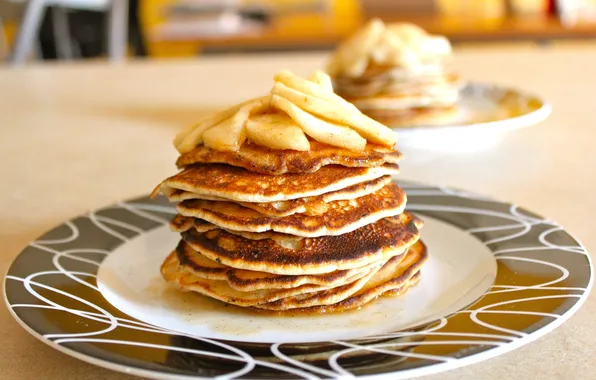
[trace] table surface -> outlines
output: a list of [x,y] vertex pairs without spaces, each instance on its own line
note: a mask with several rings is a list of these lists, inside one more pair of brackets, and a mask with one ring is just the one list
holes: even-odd
[[[100,62],[29,67],[24,69],[0,69],[0,193],[0,272],[4,273],[8,265],[28,243],[52,227],[78,214],[120,200],[148,193],[161,179],[174,172],[175,151],[170,142],[178,128],[194,121],[210,110],[263,93],[270,88],[272,75],[278,68],[289,68],[304,75],[321,66],[325,58],[323,54],[206,57],[196,60],[138,62],[112,67]],[[534,127],[512,132],[500,146],[492,150],[465,154],[454,154],[408,151],[403,164],[403,178],[458,187],[510,201],[558,221],[582,241],[589,251],[596,252],[596,236],[592,218],[596,205],[595,187],[596,96],[593,85],[596,78],[596,49],[552,46],[532,49],[509,47],[468,48],[457,50],[457,69],[468,79],[514,86],[542,95],[551,102],[554,112],[548,120]],[[596,314],[596,296],[592,295],[581,310],[559,329],[532,343],[500,357],[424,379],[505,379],[515,373],[518,379],[549,379],[594,378],[596,374],[596,325],[591,316]],[[0,366],[3,378],[44,378],[127,379],[131,376],[99,368],[69,357],[43,344],[20,328],[4,307],[0,307]]]

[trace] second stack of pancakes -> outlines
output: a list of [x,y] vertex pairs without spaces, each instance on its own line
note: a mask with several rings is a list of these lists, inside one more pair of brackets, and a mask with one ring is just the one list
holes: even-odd
[[451,71],[452,49],[446,37],[430,35],[418,26],[407,23],[394,23],[385,25],[381,20],[373,19],[354,35],[341,44],[332,57],[327,70],[335,80],[337,93],[354,104],[362,111],[374,119],[391,126],[408,126],[441,124],[454,120],[458,115],[456,106],[459,100],[459,92],[462,85],[459,76]]
[[342,311],[360,307],[381,295],[399,294],[419,281],[421,267],[426,260],[426,249],[419,239],[420,220],[405,212],[406,195],[391,179],[397,172],[401,154],[393,148],[367,143],[364,150],[346,149],[319,142],[309,137],[310,150],[306,151],[272,149],[246,140],[237,151],[221,151],[201,145],[181,154],[177,161],[180,172],[162,182],[158,189],[177,205],[178,214],[171,223],[172,230],[180,233],[181,239],[174,252],[169,255],[162,266],[163,277],[185,290],[197,292],[230,304],[269,310],[317,313]]

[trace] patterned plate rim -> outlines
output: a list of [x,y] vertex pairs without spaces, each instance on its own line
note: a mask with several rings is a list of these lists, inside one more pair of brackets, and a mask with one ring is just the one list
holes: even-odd
[[[197,378],[197,369],[201,369],[209,378],[217,375],[223,378],[306,378],[311,379],[350,376],[374,378],[390,375],[393,380],[441,372],[481,361],[510,351],[541,337],[559,326],[578,310],[587,298],[593,283],[593,264],[585,248],[571,235],[556,223],[511,204],[459,190],[400,181],[408,194],[409,210],[447,222],[479,238],[495,255],[499,264],[499,274],[490,291],[469,307],[420,328],[392,332],[365,340],[337,341],[322,351],[321,342],[305,348],[279,342],[267,346],[266,357],[260,350],[253,358],[254,347],[244,347],[245,343],[188,337],[140,322],[115,309],[93,288],[95,273],[101,261],[100,249],[75,247],[83,228],[92,227],[94,235],[104,234],[98,241],[106,255],[124,242],[165,224],[173,209],[164,199],[154,201],[143,197],[107,206],[58,226],[33,242],[18,255],[7,271],[4,283],[4,298],[10,313],[26,331],[50,346],[73,357],[108,369],[144,377],[178,379]],[[512,316],[521,327],[515,330],[481,319],[494,314],[506,320]],[[512,272],[516,281],[528,281],[524,273],[541,274],[545,281],[528,285],[513,285],[506,282]],[[90,301],[57,286],[65,284],[95,293]],[[81,317],[88,323],[110,327],[89,332],[79,332]],[[163,363],[151,362],[144,355],[156,350],[165,355]],[[109,339],[113,332],[130,335],[131,341]],[[119,345],[134,347],[127,355],[113,348]],[[527,303],[543,305],[529,311],[520,305]],[[74,309],[68,304],[76,302],[89,302]],[[48,297],[62,297],[68,307]],[[461,323],[465,325],[463,331],[449,329]],[[35,279],[43,275],[50,279],[48,284]],[[65,269],[64,258],[77,269]],[[496,309],[504,303],[508,305],[507,311]],[[561,271],[558,278],[547,270]],[[315,362],[296,357],[318,358]],[[350,359],[349,354],[357,355],[358,361]],[[80,276],[92,278],[85,282]],[[167,335],[168,343],[162,344]]]

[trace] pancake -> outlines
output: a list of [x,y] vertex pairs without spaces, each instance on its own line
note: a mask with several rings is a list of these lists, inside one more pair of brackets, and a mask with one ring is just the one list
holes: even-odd
[[[416,282],[423,259],[416,248],[422,222],[405,210],[407,195],[391,180],[398,172],[401,153],[395,150],[396,133],[364,114],[334,91],[331,77],[320,71],[303,79],[284,69],[274,75],[274,85],[267,95],[228,108],[182,130],[173,141],[180,155],[176,162],[179,172],[161,182],[150,195],[162,194],[177,205],[177,214],[170,223],[171,230],[180,234],[181,240],[161,265],[162,278],[183,290],[193,292],[230,304],[270,314],[285,311],[300,313],[322,313],[347,310],[360,306],[384,293],[398,294]],[[354,62],[362,77],[338,78],[354,101],[376,110],[407,110],[413,104],[419,108],[452,97],[456,77],[449,74],[441,56],[447,40],[435,38],[433,46],[422,48],[415,43],[411,51],[425,53],[413,60],[390,53],[394,40],[387,33],[373,57]],[[356,76],[352,66],[338,75]],[[393,27],[386,30],[396,34]]]
[[[293,246],[303,239],[304,237],[297,236],[270,231],[263,232],[259,233],[242,231],[225,230],[226,232],[252,240],[259,240],[270,239],[279,243],[287,247],[289,246]],[[178,232],[184,232],[194,228],[197,232],[201,233],[213,230],[219,229],[219,227],[205,220],[184,216],[177,214],[170,225],[173,231]]]
[[[219,229],[219,227],[211,223],[204,220],[185,216],[177,214],[171,222],[170,226],[173,232],[184,232],[193,229],[197,232],[202,233],[213,230]],[[285,246],[292,246],[305,238],[297,236],[270,231],[258,233],[242,231],[224,230],[227,232],[251,240],[259,240],[270,239],[279,243]]]
[[[414,286],[418,284],[421,278],[421,271],[419,271],[411,277],[406,283],[400,286],[395,287],[391,284],[391,289],[384,292],[380,294],[380,296],[389,297],[395,297],[399,296],[404,295],[407,290]],[[381,290],[383,289],[378,289]]]
[[380,267],[382,263],[375,262],[360,268],[332,272],[319,275],[293,275],[295,276],[273,274],[264,272],[243,270],[226,266],[208,258],[195,251],[182,240],[176,248],[176,253],[181,269],[204,279],[227,281],[231,288],[242,291],[251,291],[263,289],[286,289],[298,287],[307,284],[326,286],[340,286],[352,280],[356,280],[364,276],[375,267]]
[[447,76],[410,78],[406,80],[393,80],[389,78],[376,78],[372,80],[346,80],[337,83],[338,91],[341,91],[344,97],[356,97],[373,96],[381,94],[387,94],[404,95],[416,93],[429,94],[434,94],[454,90],[459,90],[461,86],[461,79],[456,75],[449,75]]
[[[402,67],[398,65],[380,65],[371,63],[361,75],[355,76],[337,76],[333,78],[334,83],[340,83],[343,81],[364,81],[380,79],[387,80],[408,80],[412,78],[431,77],[442,77],[449,74],[452,69],[447,59],[444,61],[438,61],[426,64],[409,67]],[[338,89],[334,86],[338,95],[342,96]]]
[[304,238],[290,248],[270,239],[258,240],[247,239],[220,229],[200,233],[195,230],[190,230],[182,233],[182,238],[194,249],[210,259],[234,268],[288,275],[309,274],[319,274],[362,267],[371,263],[389,258],[398,254],[417,241],[419,237],[418,228],[422,223],[408,212],[398,216],[386,218],[360,228],[354,231],[337,236],[327,236],[312,238]]
[[460,75],[450,72],[440,72],[421,74],[423,73],[403,72],[404,75],[397,76],[393,76],[392,72],[391,70],[382,72],[374,76],[352,77],[342,77],[334,79],[334,83],[338,90],[343,90],[345,86],[356,85],[365,85],[375,83],[385,83],[402,84],[406,85],[423,83],[426,84],[436,84],[457,83],[461,81]]
[[218,228],[218,227],[206,221],[196,220],[193,218],[183,216],[183,215],[178,214],[170,221],[170,229],[175,232],[182,232],[187,231],[195,227],[198,232],[206,232]]
[[[330,289],[330,287],[315,285],[305,285],[293,288],[285,289],[267,289],[245,292],[234,289],[225,281],[204,279],[187,272],[180,270],[178,258],[176,252],[172,252],[166,259],[162,265],[161,270],[162,275],[166,281],[176,284],[183,290],[192,291],[202,294],[221,301],[243,307],[254,306],[292,296],[299,295]],[[381,267],[376,267],[370,271],[367,275],[355,281],[353,287],[363,286],[368,280]]]
[[310,139],[310,151],[277,150],[250,143],[243,144],[239,151],[233,152],[217,151],[201,145],[189,152],[182,154],[177,160],[176,164],[180,169],[192,164],[221,163],[244,168],[256,173],[278,175],[289,173],[312,173],[327,165],[341,165],[347,167],[373,167],[382,165],[386,163],[395,164],[400,160],[402,155],[396,150],[369,143],[363,151],[359,151],[340,148],[321,143]]
[[187,167],[179,173],[163,181],[154,191],[152,195],[156,195],[160,191],[168,196],[176,190],[182,190],[209,197],[223,198],[239,202],[269,202],[289,200],[319,195],[339,190],[356,184],[373,180],[386,175],[396,175],[399,171],[399,167],[395,164],[386,164],[376,167],[366,167],[352,168],[336,165],[324,166],[314,173],[294,174],[288,174],[281,176],[276,176],[257,173],[233,166],[218,164],[210,165],[194,165]]
[[295,214],[281,218],[264,215],[256,211],[231,202],[222,202],[199,200],[190,200],[179,203],[177,209],[181,215],[205,220],[227,230],[255,232],[272,231],[304,237],[314,237],[328,235],[334,236],[343,234],[354,230],[383,218],[398,215],[403,212],[406,202],[406,195],[395,183],[391,183],[376,192],[356,199],[329,202],[327,211],[321,215]]
[[365,275],[339,286],[325,288],[318,286],[305,285],[289,289],[277,290],[269,290],[239,291],[230,287],[228,283],[224,281],[205,279],[180,270],[180,265],[176,252],[171,253],[161,266],[161,272],[166,281],[177,284],[181,289],[196,292],[224,302],[244,307],[256,307],[260,309],[281,311],[290,309],[294,312],[321,313],[344,311],[362,306],[382,294],[394,295],[403,293],[406,287],[414,284],[418,279],[420,269],[427,259],[425,246],[421,243],[417,243],[409,249],[407,254],[394,257],[381,263],[374,267]]
[[334,304],[340,302],[356,293],[366,285],[382,267],[376,267],[364,276],[357,280],[344,285],[317,292],[306,293],[296,296],[291,296],[262,304],[255,305],[255,307],[261,309],[282,311],[292,309],[317,306]]
[[[326,212],[329,208],[327,203],[333,201],[354,199],[374,192],[391,182],[391,176],[383,176],[373,180],[360,183],[337,191],[331,192],[317,196],[294,199],[286,201],[281,201],[265,203],[237,202],[239,205],[256,211],[264,215],[280,217],[291,215],[297,213],[305,213],[311,215],[317,215]],[[169,197],[170,201],[179,202],[191,199],[203,199],[215,201],[225,201],[225,199],[212,197],[206,197],[186,191],[176,190]]]
[[[175,232],[182,232],[187,231],[194,227],[195,224],[192,218],[185,217],[179,214],[177,214],[170,222],[170,229]],[[199,230],[199,232],[205,232],[214,228],[209,228],[204,230]],[[200,226],[199,224],[199,228],[201,228]],[[213,227],[216,228],[216,226]],[[206,223],[209,224],[211,223]]]
[[383,109],[375,110],[374,109],[366,110],[366,114],[376,120],[392,127],[437,126],[451,124],[457,122],[461,116],[460,108],[456,106],[450,107],[430,107],[412,108],[408,110],[387,110]]
[[352,97],[347,99],[359,109],[364,112],[371,109],[386,109],[390,110],[397,109],[405,109],[423,107],[448,107],[453,105],[459,101],[459,89],[453,89],[439,94],[431,94],[417,93],[402,95],[377,95],[369,97]]
[[322,302],[316,306],[294,308],[291,313],[321,314],[333,312],[341,312],[361,307],[382,295],[392,296],[403,295],[405,291],[419,282],[420,278],[420,270],[427,261],[428,257],[426,246],[419,240],[408,251],[404,258],[396,257],[390,260],[378,271],[370,279],[358,292],[337,302],[330,302],[331,297],[327,296],[338,292],[336,288],[304,296],[300,302],[291,302],[292,298],[283,299],[267,304],[255,306],[262,309],[277,310],[287,310],[293,306],[301,304],[307,304],[306,300],[312,299],[315,304],[317,300]]
[[[421,271],[415,272],[412,276],[408,278],[410,271],[407,271],[403,277],[395,279],[395,281],[388,281],[386,287],[384,284],[357,295],[348,298],[335,304],[322,306],[317,306],[302,308],[292,309],[291,313],[295,315],[305,314],[310,315],[332,313],[338,313],[361,308],[370,302],[381,296],[399,296],[405,294],[407,290],[413,287],[419,283],[421,276]],[[385,291],[384,288],[390,289]]]

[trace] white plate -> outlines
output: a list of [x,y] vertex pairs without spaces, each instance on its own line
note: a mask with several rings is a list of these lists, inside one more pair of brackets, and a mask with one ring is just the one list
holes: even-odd
[[401,297],[382,297],[373,304],[358,311],[331,315],[323,317],[299,316],[284,319],[277,316],[239,313],[240,309],[226,306],[222,303],[189,293],[183,293],[167,284],[155,270],[138,270],[138,268],[159,268],[164,259],[164,252],[169,252],[177,243],[179,236],[171,232],[167,226],[152,231],[115,250],[102,264],[98,272],[97,281],[100,291],[110,303],[129,315],[143,321],[172,331],[209,338],[260,343],[282,340],[287,343],[303,343],[351,339],[409,328],[443,317],[464,308],[482,296],[493,283],[497,272],[496,261],[491,251],[476,238],[448,224],[425,216],[424,241],[432,255],[424,268],[424,275],[418,285]]
[[493,147],[501,141],[509,131],[533,125],[545,120],[551,114],[551,107],[543,100],[536,96],[521,92],[514,89],[491,85],[475,83],[470,83],[461,90],[461,98],[458,108],[458,113],[449,125],[426,125],[395,128],[399,135],[399,147],[403,149],[424,149],[436,151],[463,152],[476,151]]
[[169,288],[159,276],[159,263],[176,246],[177,234],[167,232],[167,222],[177,211],[164,199],[152,200],[146,197],[111,205],[66,222],[31,243],[13,262],[4,281],[5,298],[10,311],[22,326],[41,341],[69,355],[111,369],[150,378],[166,379],[213,378],[229,379],[336,378],[371,378],[404,379],[456,368],[510,351],[547,333],[568,319],[585,301],[593,280],[591,260],[585,249],[558,224],[510,204],[451,189],[401,183],[408,195],[408,208],[427,222],[420,234],[428,246],[429,262],[422,269],[420,283],[400,297],[379,299],[361,309],[344,313],[304,317],[274,317],[245,311]]

